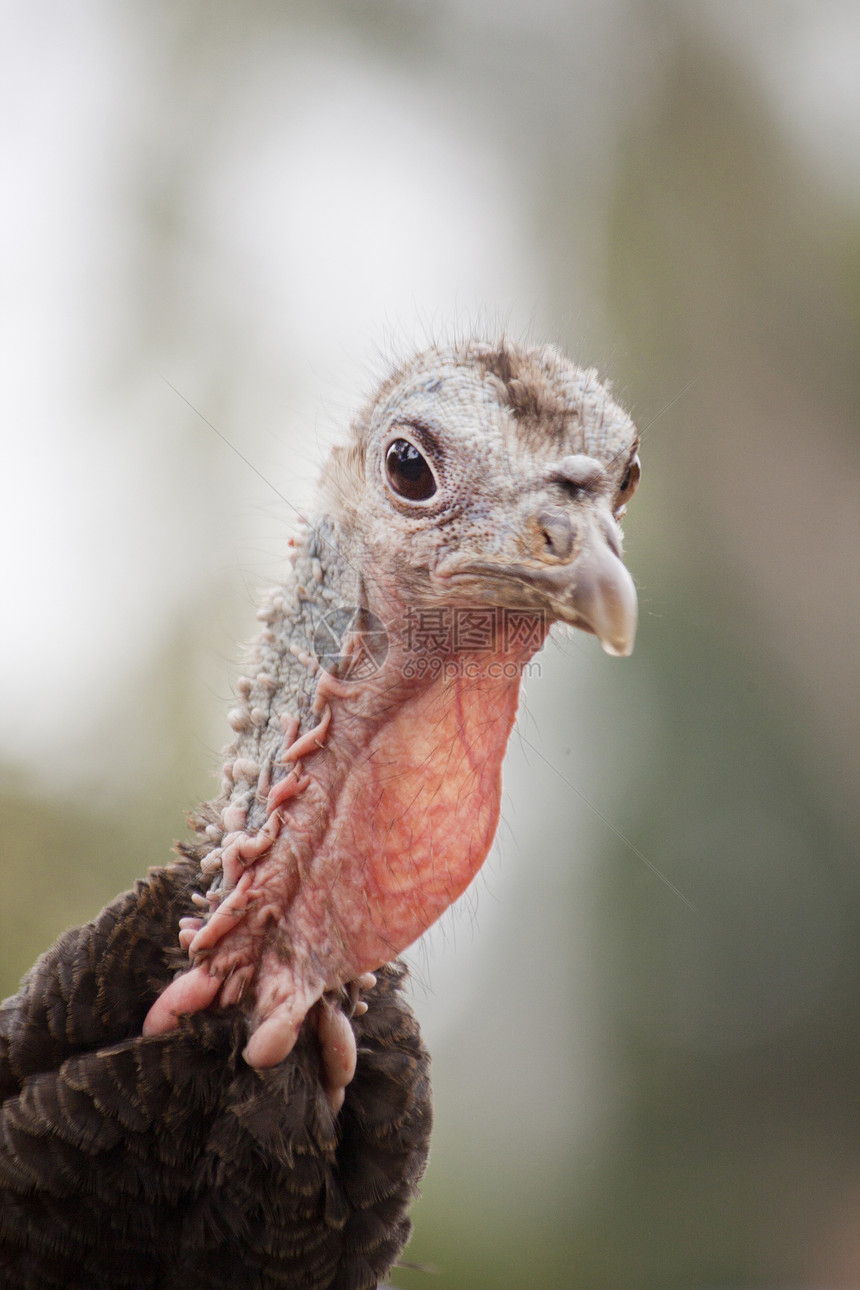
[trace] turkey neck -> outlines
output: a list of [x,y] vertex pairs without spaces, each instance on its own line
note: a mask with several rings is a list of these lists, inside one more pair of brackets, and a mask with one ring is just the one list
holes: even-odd
[[[238,736],[227,754],[221,796],[205,811],[207,848],[200,867],[212,877],[207,918],[186,920],[180,938],[197,966],[208,963],[208,977],[195,976],[162,1000],[162,1012],[204,1007],[223,979],[222,1002],[238,1002],[253,983],[255,1027],[277,1017],[249,1046],[251,1064],[270,1065],[293,1039],[302,1016],[317,998],[390,960],[415,940],[458,897],[486,857],[498,822],[502,760],[516,713],[522,664],[542,640],[542,631],[531,632],[528,645],[503,649],[494,630],[482,648],[457,652],[439,626],[443,605],[424,607],[435,630],[415,632],[414,589],[402,589],[395,575],[384,586],[359,578],[334,526],[325,522],[308,530],[294,551],[292,578],[268,597],[260,614],[264,627],[252,649],[250,674],[238,682],[239,704],[229,716]],[[359,605],[362,625],[377,629],[370,636],[348,631],[338,658],[337,625],[354,624]],[[377,647],[368,664],[360,649],[370,638]]]
[[[438,630],[419,640],[421,620],[401,589],[370,584],[359,575],[345,538],[330,519],[322,519],[295,539],[288,581],[268,593],[257,615],[263,627],[250,648],[246,672],[237,683],[237,703],[228,715],[237,736],[226,752],[220,796],[204,811],[206,850],[213,850],[239,818],[250,833],[266,823],[266,794],[282,773],[285,724],[296,717],[300,735],[315,727],[325,706],[332,712],[323,747],[302,762],[315,787],[316,845],[330,827],[345,846],[343,814],[350,815],[355,846],[363,858],[371,885],[400,889],[415,881],[419,865],[416,850],[445,848],[445,879],[438,867],[429,877],[427,927],[464,888],[484,859],[497,824],[501,766],[517,707],[521,668],[544,638],[541,631],[531,634],[529,647],[455,650],[440,636],[438,625],[444,609],[424,607]],[[371,655],[363,668],[347,659],[348,680],[324,651],[333,650],[359,607],[370,612]],[[297,800],[289,816],[304,816]],[[448,896],[441,908],[436,893]],[[372,629],[384,625],[383,637]]]

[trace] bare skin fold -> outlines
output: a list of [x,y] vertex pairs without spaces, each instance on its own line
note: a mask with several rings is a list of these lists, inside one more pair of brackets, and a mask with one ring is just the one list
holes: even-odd
[[592,371],[580,370],[552,348],[473,341],[426,351],[392,373],[324,467],[315,511],[295,538],[289,575],[266,599],[230,720],[236,736],[226,755],[221,793],[199,811],[197,914],[182,917],[176,934],[189,962],[151,1007],[142,1033],[166,1034],[186,1015],[238,1005],[248,1014],[247,1064],[260,1069],[276,1066],[290,1053],[307,1017],[320,1038],[329,1100],[337,1111],[356,1068],[352,1016],[373,1004],[373,973],[417,939],[467,887],[488,853],[498,823],[502,762],[516,714],[522,671],[556,621],[594,633],[610,655],[630,654],[636,629],[636,591],[622,558],[621,520],[638,481],[638,432]]

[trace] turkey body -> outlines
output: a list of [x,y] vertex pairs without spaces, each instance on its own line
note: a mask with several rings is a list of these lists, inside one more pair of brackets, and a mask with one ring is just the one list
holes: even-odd
[[406,1211],[426,1162],[431,1118],[427,1058],[415,1021],[400,992],[403,970],[394,964],[380,971],[369,1012],[353,1019],[359,1063],[338,1117],[321,1089],[319,1046],[313,1034],[303,1034],[287,1060],[271,1070],[255,1071],[241,1059],[247,1024],[238,1008],[197,1014],[168,1035],[143,1038],[139,1032],[147,1009],[174,974],[176,919],[188,909],[195,868],[184,862],[158,870],[107,906],[93,922],[65,933],[37,963],[0,1011],[0,1283],[4,1290],[91,1290],[98,1287],[209,1290],[219,1287],[360,1290],[378,1285],[405,1243],[411,1227]]
[[636,589],[622,558],[621,522],[639,479],[637,428],[596,378],[549,347],[527,348],[503,340],[428,349],[393,372],[327,459],[314,512],[295,538],[283,581],[266,595],[229,721],[234,737],[225,752],[220,790],[192,819],[197,839],[177,865],[157,871],[46,952],[0,1012],[0,1286],[10,1290],[99,1289],[371,1290],[389,1271],[410,1233],[407,1209],[426,1162],[431,1115],[426,1052],[400,989],[403,970],[395,961],[465,890],[489,852],[500,811],[502,761],[516,714],[522,672],[556,621],[593,633],[612,656],[631,653],[636,625]]

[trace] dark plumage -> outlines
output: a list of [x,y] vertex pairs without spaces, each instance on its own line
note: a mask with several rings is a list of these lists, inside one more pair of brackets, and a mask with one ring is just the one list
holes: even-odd
[[414,1019],[400,994],[401,969],[396,964],[380,971],[370,1011],[353,1021],[361,1056],[337,1122],[322,1088],[317,1038],[305,1030],[286,1062],[263,1073],[249,1068],[241,1057],[246,1025],[239,1009],[196,1014],[169,1035],[142,1039],[139,1032],[147,1009],[171,977],[177,917],[188,908],[195,867],[182,863],[156,871],[110,904],[94,922],[65,933],[37,963],[0,1014],[0,1285],[9,1290],[91,1290],[95,1287],[273,1290],[277,1287],[352,1290],[375,1285],[395,1260],[411,1229],[406,1210],[426,1162],[431,1118],[427,1057]]

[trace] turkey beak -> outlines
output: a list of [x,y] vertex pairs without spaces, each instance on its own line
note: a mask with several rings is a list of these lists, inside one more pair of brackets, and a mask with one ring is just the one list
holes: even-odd
[[615,519],[601,507],[582,517],[578,525],[562,508],[548,507],[529,520],[521,533],[522,544],[529,551],[526,559],[484,561],[458,555],[436,567],[436,576],[457,581],[469,588],[481,587],[480,597],[518,610],[542,612],[549,621],[563,621],[597,636],[605,652],[614,656],[629,656],[633,651],[637,622],[637,593],[631,576],[621,558],[620,533]]
[[561,607],[568,611],[563,616],[576,625],[594,633],[606,653],[615,656],[629,656],[633,649],[637,625],[638,605],[636,589],[631,576],[624,563],[600,533],[592,531],[578,555],[570,565],[558,566],[546,572],[552,582],[556,583]]

